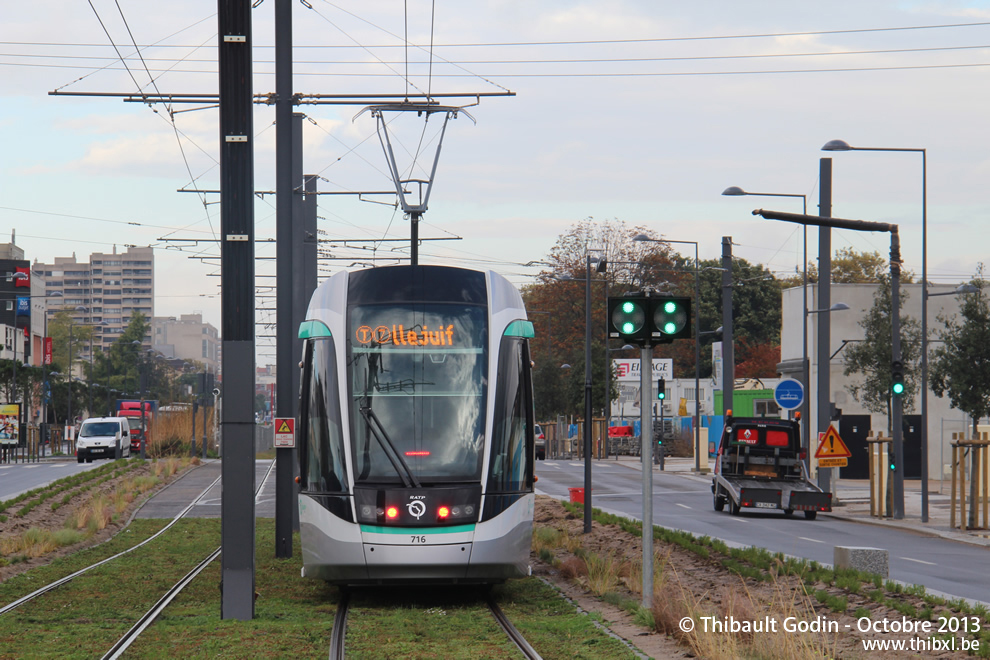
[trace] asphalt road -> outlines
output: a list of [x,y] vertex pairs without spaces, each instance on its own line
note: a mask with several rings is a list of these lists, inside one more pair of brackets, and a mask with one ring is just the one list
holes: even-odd
[[[787,518],[779,511],[767,512],[744,508],[740,516],[714,511],[710,477],[681,473],[660,473],[653,476],[653,524],[685,531],[698,536],[706,535],[742,547],[755,546],[832,565],[834,546],[883,548],[888,550],[890,578],[907,583],[923,585],[931,592],[986,602],[990,593],[990,549],[908,531],[844,520],[823,513],[813,522],[798,514]],[[592,486],[592,505],[603,510],[641,520],[642,508],[642,473],[613,461],[594,462]],[[560,499],[568,499],[570,487],[584,487],[583,464],[574,460],[537,461],[538,492]]]
[[99,461],[79,464],[73,459],[69,461],[43,461],[35,463],[22,463],[0,464],[0,501],[11,499],[24,492],[47,485],[61,478],[67,477],[99,466],[103,463]]

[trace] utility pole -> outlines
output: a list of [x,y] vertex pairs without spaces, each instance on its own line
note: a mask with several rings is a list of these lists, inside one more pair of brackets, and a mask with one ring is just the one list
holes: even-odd
[[221,619],[253,620],[255,593],[254,403],[255,355],[254,323],[255,307],[253,137],[251,0],[218,0],[221,228],[222,366],[225,399],[221,419],[221,436],[223,444],[221,513],[222,529],[221,584]]
[[[816,314],[818,331],[817,352],[818,377],[817,382],[817,402],[816,427],[820,433],[827,433],[831,420],[830,373],[831,352],[830,347],[830,313],[825,312]],[[831,226],[821,225],[819,231],[819,299],[815,309],[826,310],[830,308],[831,251]],[[826,218],[831,217],[832,177],[832,158],[820,158],[820,191],[819,216]],[[818,485],[826,492],[831,492],[831,468],[818,467]],[[818,447],[809,437],[809,456],[812,446]]]
[[723,390],[723,418],[727,416],[733,405],[734,377],[733,316],[732,275],[732,238],[726,235],[722,240],[722,294],[723,306],[722,310],[723,320],[722,360],[723,378],[722,384]]

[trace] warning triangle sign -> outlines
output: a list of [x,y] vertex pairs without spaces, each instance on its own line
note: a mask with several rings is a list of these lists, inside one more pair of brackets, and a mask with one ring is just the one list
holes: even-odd
[[821,438],[819,445],[815,454],[815,458],[846,458],[851,457],[851,453],[848,448],[839,435],[834,426],[830,424],[828,430]]
[[276,430],[277,433],[291,433],[293,432],[289,425],[288,420],[284,419],[280,419],[280,424]]

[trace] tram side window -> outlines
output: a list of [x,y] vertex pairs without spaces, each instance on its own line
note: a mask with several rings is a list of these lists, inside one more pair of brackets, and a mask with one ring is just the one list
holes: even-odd
[[532,405],[528,350],[524,340],[512,337],[503,337],[499,360],[497,389],[488,485],[488,492],[517,492],[529,490],[532,483],[532,469],[531,460],[533,450],[529,443],[530,434],[526,430],[532,427]]
[[344,449],[337,382],[334,345],[331,338],[307,340],[304,361],[305,366],[300,415],[304,428],[301,433],[305,445],[301,447],[303,487],[307,492],[334,493],[346,492],[347,486],[344,458]]

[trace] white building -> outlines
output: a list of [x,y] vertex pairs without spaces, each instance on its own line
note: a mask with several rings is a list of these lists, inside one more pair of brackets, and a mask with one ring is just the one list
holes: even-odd
[[[840,302],[849,305],[849,310],[828,312],[830,319],[829,356],[830,400],[845,416],[862,415],[870,417],[870,428],[875,432],[882,431],[887,435],[888,420],[885,414],[871,413],[853,399],[850,388],[856,376],[844,376],[846,346],[864,338],[864,330],[859,324],[873,304],[873,297],[878,284],[831,284],[830,295],[832,304]],[[928,461],[930,479],[938,479],[943,473],[943,466],[950,462],[952,433],[967,430],[969,422],[964,413],[951,407],[947,398],[940,398],[928,392]],[[802,332],[802,286],[783,291],[783,303],[780,368],[782,375],[801,380],[800,369],[803,351]],[[817,285],[808,285],[808,340],[810,420],[813,438],[817,438],[818,420],[817,398],[819,366],[817,356],[819,318],[823,313],[813,313],[820,308]],[[929,363],[938,338],[938,315],[953,316],[959,312],[959,297],[951,295],[931,295],[953,292],[958,285],[929,285],[928,315]],[[921,284],[901,284],[901,291],[907,295],[901,311],[901,318],[909,317],[921,322]],[[921,393],[912,401],[905,401],[905,415],[921,414]]]

